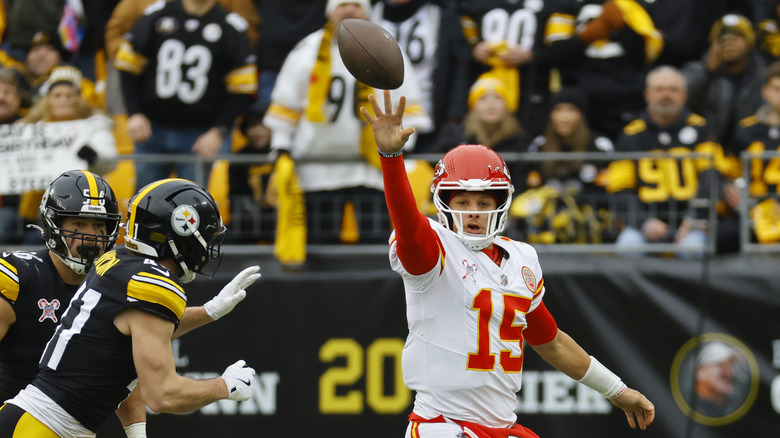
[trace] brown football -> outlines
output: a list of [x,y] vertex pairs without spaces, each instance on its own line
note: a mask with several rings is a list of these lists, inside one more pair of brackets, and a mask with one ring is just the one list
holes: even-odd
[[338,44],[340,55],[349,72],[358,80],[365,84],[378,89],[397,89],[404,81],[404,65],[401,50],[393,36],[380,26],[370,21],[359,19],[345,19],[340,25],[338,33]]

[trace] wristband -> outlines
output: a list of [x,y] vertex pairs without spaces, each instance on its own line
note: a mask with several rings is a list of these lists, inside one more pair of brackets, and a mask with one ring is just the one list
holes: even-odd
[[146,422],[138,422],[125,427],[124,428],[127,438],[147,438],[146,431]]
[[378,149],[377,150],[378,152],[381,157],[386,158],[394,158],[402,155],[404,150],[400,150],[394,153],[385,153]]
[[627,388],[620,378],[608,369],[592,356],[590,356],[591,360],[588,370],[582,378],[578,382],[583,384],[598,392],[604,397],[611,400],[620,396]]

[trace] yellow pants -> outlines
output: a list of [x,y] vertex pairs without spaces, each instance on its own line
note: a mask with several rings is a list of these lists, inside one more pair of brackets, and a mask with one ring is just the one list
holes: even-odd
[[0,409],[0,438],[59,438],[57,434],[24,410],[13,404],[4,404]]

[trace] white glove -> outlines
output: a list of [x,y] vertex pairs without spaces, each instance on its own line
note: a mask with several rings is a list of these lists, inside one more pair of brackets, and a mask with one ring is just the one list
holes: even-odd
[[208,315],[215,321],[232,311],[237,304],[245,298],[246,294],[245,289],[256,281],[261,275],[259,266],[253,266],[243,270],[220,291],[219,294],[204,304],[203,306]]
[[227,368],[223,373],[221,377],[226,382],[230,400],[243,401],[250,399],[252,394],[251,389],[254,379],[255,371],[252,367],[247,367],[245,360],[240,360]]
[[127,438],[147,438],[146,431],[146,422],[138,422],[125,427],[124,428]]

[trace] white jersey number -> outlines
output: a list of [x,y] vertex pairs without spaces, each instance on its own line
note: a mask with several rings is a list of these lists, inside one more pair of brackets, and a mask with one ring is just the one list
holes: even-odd
[[[495,355],[491,350],[491,338],[497,334],[490,332],[490,322],[494,313],[494,304],[492,298],[492,291],[488,289],[481,289],[474,299],[472,308],[478,311],[478,343],[476,353],[468,353],[467,369],[481,371],[493,371],[495,366]],[[530,309],[531,299],[515,295],[503,294],[503,312],[497,335],[502,342],[518,343],[522,348],[524,325],[514,325],[515,318],[518,312],[525,314]],[[509,373],[517,373],[522,372],[523,356],[513,356],[510,350],[501,350],[499,354],[499,363],[503,371]]]
[[492,42],[496,42],[507,41],[509,46],[516,46],[528,50],[532,50],[534,46],[537,23],[536,15],[531,11],[527,9],[521,9],[514,11],[511,15],[505,10],[496,8],[490,11],[483,17],[482,24],[482,37],[485,41]]
[[167,99],[175,96],[184,103],[191,104],[201,100],[208,85],[208,74],[213,60],[211,52],[205,46],[197,45],[187,48],[180,41],[171,39],[163,43],[158,53],[156,79],[156,93],[162,99]]

